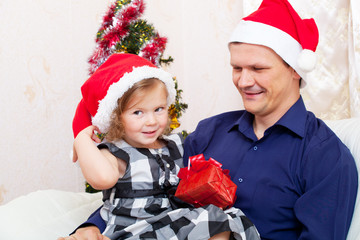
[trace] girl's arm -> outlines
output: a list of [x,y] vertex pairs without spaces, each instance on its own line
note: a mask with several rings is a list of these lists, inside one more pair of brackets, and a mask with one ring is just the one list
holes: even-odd
[[74,155],[78,158],[81,169],[84,176],[87,182],[95,189],[101,190],[108,189],[114,186],[120,176],[118,161],[116,157],[110,153],[107,149],[103,149],[99,150],[93,141],[100,142],[100,141],[93,132],[98,129],[94,126],[89,126],[80,132],[77,136],[74,141]]

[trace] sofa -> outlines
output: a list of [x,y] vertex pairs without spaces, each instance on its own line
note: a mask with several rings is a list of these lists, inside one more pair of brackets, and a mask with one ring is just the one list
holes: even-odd
[[[21,239],[34,240],[45,240],[56,239],[60,236],[65,236],[81,223],[94,211],[102,204],[101,197],[101,193],[92,194],[83,192],[79,193],[51,189],[34,192],[17,198],[4,205],[0,205],[0,240],[7,240]],[[352,153],[357,164],[358,171],[360,174],[360,118],[351,118],[349,119],[325,121],[328,125],[348,147]],[[360,211],[359,188],[354,213],[347,240],[360,240]]]

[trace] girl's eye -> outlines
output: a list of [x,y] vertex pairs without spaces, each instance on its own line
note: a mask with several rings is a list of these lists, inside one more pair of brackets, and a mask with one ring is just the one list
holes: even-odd
[[137,115],[141,115],[142,113],[142,111],[138,110],[139,111],[134,111],[134,113],[132,114]]
[[164,107],[160,107],[156,109],[155,112],[159,112],[163,111]]

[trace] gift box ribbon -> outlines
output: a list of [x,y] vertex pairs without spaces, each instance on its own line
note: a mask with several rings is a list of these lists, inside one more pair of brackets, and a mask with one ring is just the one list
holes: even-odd
[[226,176],[230,179],[229,173],[229,169],[222,169],[222,164],[218,162],[214,159],[210,157],[207,161],[202,153],[194,156],[189,157],[189,161],[188,166],[187,168],[181,168],[177,176],[181,179],[187,179],[194,174],[206,168],[210,165],[213,165],[218,168],[222,170],[225,176]]

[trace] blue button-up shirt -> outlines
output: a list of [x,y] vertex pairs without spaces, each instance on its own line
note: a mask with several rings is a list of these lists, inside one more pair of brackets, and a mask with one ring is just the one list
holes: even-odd
[[357,171],[353,157],[347,148],[327,126],[310,112],[306,111],[301,97],[278,122],[266,130],[263,137],[258,140],[254,133],[253,124],[253,115],[246,111],[237,111],[225,113],[203,120],[198,125],[195,131],[185,139],[184,160],[185,166],[189,156],[203,153],[207,159],[211,157],[223,164],[223,169],[229,169],[231,178],[237,185],[237,198],[235,206],[241,209],[253,222],[258,229],[262,239],[290,240],[295,239],[332,239],[337,240],[346,239],[353,212],[357,190]]

